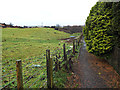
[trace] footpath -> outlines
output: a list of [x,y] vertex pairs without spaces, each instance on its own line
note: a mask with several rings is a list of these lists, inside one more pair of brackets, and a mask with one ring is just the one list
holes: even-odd
[[109,65],[107,61],[103,59],[100,59],[87,51],[86,49],[86,45],[84,41],[82,41],[83,44],[81,50],[80,48],[80,52],[78,58],[74,64],[73,65],[73,71],[71,77],[67,77],[68,81],[66,85],[66,88],[120,88],[120,77],[118,73],[116,73],[116,72],[111,65]]

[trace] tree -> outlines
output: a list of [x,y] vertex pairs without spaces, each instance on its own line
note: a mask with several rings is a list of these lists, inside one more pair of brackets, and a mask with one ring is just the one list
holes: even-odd
[[58,24],[56,24],[55,29],[56,30],[58,30],[61,26]]
[[13,26],[13,24],[11,23],[8,25]]

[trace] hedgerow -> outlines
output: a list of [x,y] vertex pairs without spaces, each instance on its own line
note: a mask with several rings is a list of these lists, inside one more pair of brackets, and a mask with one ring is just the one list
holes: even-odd
[[[87,18],[84,29],[83,28],[84,37],[87,47],[88,52],[95,54],[97,56],[104,57],[108,55],[112,52],[113,48],[116,44],[116,42],[118,42],[120,33],[118,33],[120,28],[119,26],[119,22],[120,22],[118,17],[120,16],[120,13],[117,13],[113,10],[115,10],[115,7],[117,11],[120,11],[119,8],[120,10],[119,6],[120,8],[120,2],[119,4],[118,3],[108,2],[98,2],[91,8],[89,16]],[[116,21],[119,21],[117,24]],[[118,5],[117,6],[115,5],[118,4]]]

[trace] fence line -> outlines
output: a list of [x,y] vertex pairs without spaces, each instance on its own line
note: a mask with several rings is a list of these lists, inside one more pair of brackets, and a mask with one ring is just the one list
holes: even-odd
[[[59,58],[56,54],[54,54],[55,56],[56,57],[52,58],[50,56],[50,50],[46,50],[46,60],[47,76],[47,86],[48,88],[52,88],[54,87],[53,82],[53,71],[57,72],[59,70],[63,67],[67,70],[70,69],[68,70],[72,70],[72,58],[74,54],[75,56],[76,51],[74,50],[78,49],[79,44],[80,46],[80,41],[82,37],[82,33],[81,36],[75,40],[73,40],[73,48],[70,50],[66,51],[66,46],[67,45],[63,44],[63,55],[62,57],[60,52],[59,54]],[[18,89],[23,88],[23,84],[25,84],[28,80],[29,79],[35,75],[37,74],[35,73],[30,77],[23,83],[22,71],[22,62],[21,60],[17,60],[16,63],[16,69],[18,70],[15,70],[17,74],[17,87]],[[29,88],[34,85],[39,79],[40,77],[36,79],[35,82],[31,84],[31,86],[29,86]],[[23,67],[27,67],[26,66],[31,64],[33,62],[29,62],[28,64],[23,66]],[[59,61],[60,58],[62,58],[62,61]],[[54,63],[53,65],[53,60],[54,58]],[[36,60],[35,60],[33,61],[38,61]],[[69,68],[68,66],[69,64]],[[70,56],[67,56],[68,55]]]
[[[33,60],[35,61],[29,62],[22,67],[25,67],[33,63],[34,62],[38,61],[37,60]],[[1,78],[2,78],[16,71],[16,70],[13,71],[8,73],[0,77]],[[6,66],[4,67],[2,68],[4,69],[6,67],[8,67]],[[7,65],[9,66],[11,65]],[[44,59],[45,59],[45,58],[44,57]],[[7,60],[7,62],[8,62],[8,61]],[[15,62],[15,64],[16,64],[16,63]]]

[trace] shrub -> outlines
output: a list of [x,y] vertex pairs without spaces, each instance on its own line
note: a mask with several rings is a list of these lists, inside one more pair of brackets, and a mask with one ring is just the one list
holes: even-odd
[[88,52],[95,54],[97,56],[104,57],[110,54],[112,51],[115,45],[118,44],[119,47],[120,44],[119,43],[120,37],[119,39],[120,34],[119,29],[120,31],[120,25],[119,27],[120,21],[119,22],[120,18],[120,1],[119,3],[107,2],[97,2],[92,8],[90,11],[90,13],[88,17],[87,18],[84,29],[83,30],[83,34],[85,38],[84,38],[86,43]]

